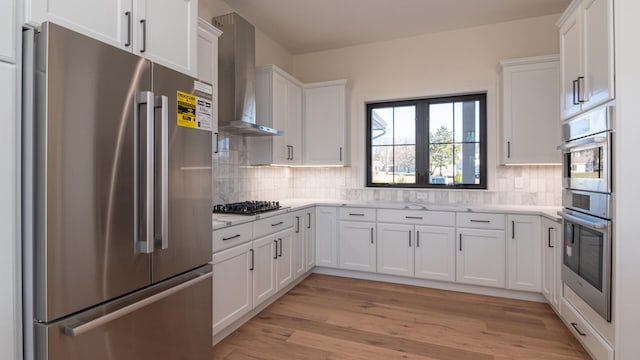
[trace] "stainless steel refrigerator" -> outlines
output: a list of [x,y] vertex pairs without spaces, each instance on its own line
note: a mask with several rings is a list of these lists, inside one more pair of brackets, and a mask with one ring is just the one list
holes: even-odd
[[211,359],[211,209],[212,203],[211,86],[120,49],[102,43],[51,23],[44,23],[39,30],[26,31],[24,40],[23,199],[25,346],[26,358],[57,360]]

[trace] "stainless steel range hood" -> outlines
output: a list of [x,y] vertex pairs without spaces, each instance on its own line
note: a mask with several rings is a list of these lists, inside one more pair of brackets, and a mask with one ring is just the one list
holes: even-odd
[[212,21],[214,26],[220,28],[223,32],[219,39],[219,66],[218,70],[219,78],[219,111],[219,128],[234,134],[248,136],[273,136],[284,135],[283,131],[258,124],[256,120],[255,75],[255,31],[254,26],[234,12],[226,15],[214,17]]

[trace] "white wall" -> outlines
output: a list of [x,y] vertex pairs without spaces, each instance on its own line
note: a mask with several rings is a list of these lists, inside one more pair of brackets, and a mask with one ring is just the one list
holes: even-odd
[[638,165],[640,125],[640,109],[638,105],[640,77],[640,49],[637,38],[640,15],[640,3],[636,0],[615,0],[615,9],[616,104],[616,138],[615,147],[616,165],[615,169],[616,189],[616,222],[614,230],[614,301],[613,314],[616,327],[615,346],[616,360],[638,359],[638,340],[640,333],[640,272],[637,267],[640,262],[640,237],[638,209],[640,202],[640,189],[637,182],[640,177],[640,166]]
[[555,24],[559,14],[453,31],[419,36],[294,56],[294,76],[304,82],[320,81],[345,78],[351,80],[353,84],[351,95],[351,157],[353,165],[364,169],[365,159],[364,139],[365,125],[365,102],[461,93],[477,91],[487,91],[488,130],[488,152],[489,186],[496,189],[496,170],[498,135],[498,105],[499,61],[505,59],[559,53],[558,31]]
[[[264,33],[260,29],[256,28],[256,65],[275,64],[286,71],[291,73],[293,70],[293,59],[292,54],[270,38]],[[199,17],[200,17],[210,22],[213,17],[230,13],[236,11],[230,7],[222,0],[203,0],[199,2]]]

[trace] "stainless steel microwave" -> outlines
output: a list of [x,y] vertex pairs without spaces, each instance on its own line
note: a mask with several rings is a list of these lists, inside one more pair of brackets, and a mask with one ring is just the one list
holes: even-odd
[[568,189],[608,193],[612,193],[612,147],[613,137],[612,124],[614,119],[613,112],[614,106],[600,107],[567,122],[563,126],[563,144],[558,147],[563,153],[563,188]]

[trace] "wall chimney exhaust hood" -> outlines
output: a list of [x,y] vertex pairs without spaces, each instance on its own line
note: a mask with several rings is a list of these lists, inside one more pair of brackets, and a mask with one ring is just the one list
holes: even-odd
[[213,25],[222,30],[223,34],[219,37],[219,66],[218,70],[219,78],[218,90],[219,96],[219,128],[234,134],[248,136],[273,136],[284,135],[283,131],[258,124],[256,120],[255,75],[255,30],[252,24],[235,13],[232,13],[212,18]]

